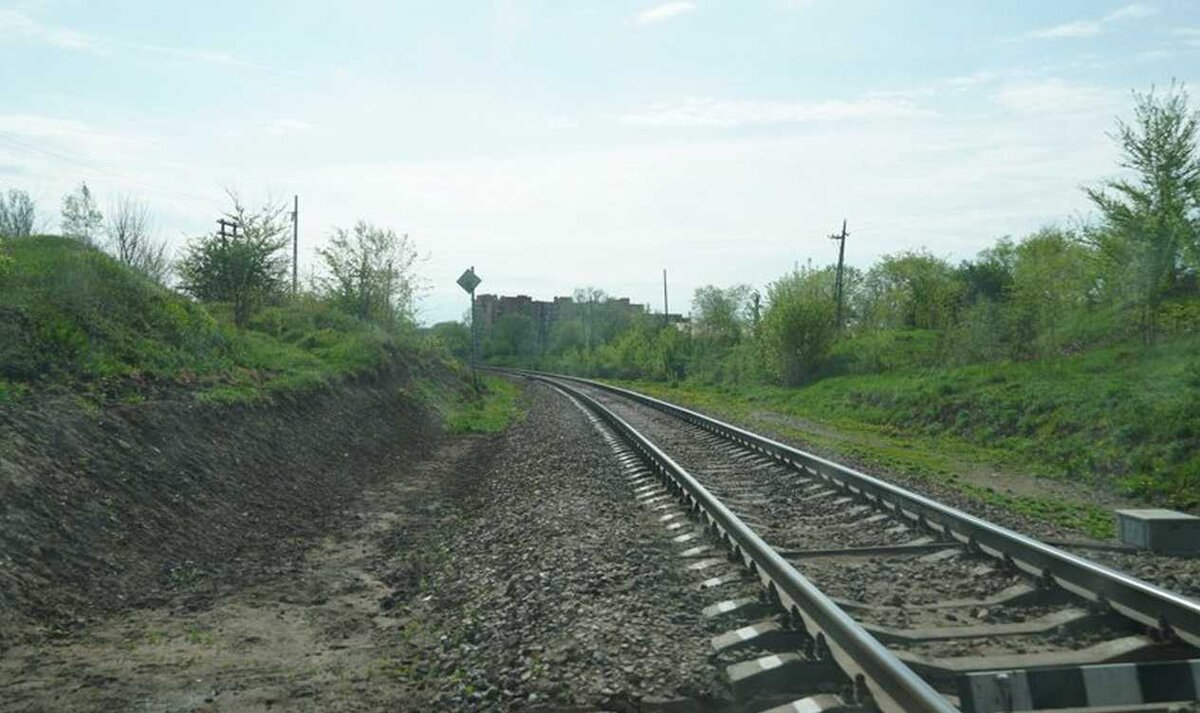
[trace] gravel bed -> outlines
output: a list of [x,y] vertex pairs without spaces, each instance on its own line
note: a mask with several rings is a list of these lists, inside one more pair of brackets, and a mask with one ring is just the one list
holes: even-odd
[[1128,636],[1135,632],[1126,627],[1114,626],[1103,626],[1081,631],[1057,630],[1049,635],[989,637],[944,641],[934,641],[892,646],[896,649],[903,649],[915,654],[932,658],[951,658],[996,655],[1031,654],[1080,650],[1094,645]]
[[[781,442],[845,464],[986,520],[1036,538],[1061,541],[1086,540],[1077,533],[1057,525],[1034,519],[997,505],[981,502],[964,494],[952,486],[914,475],[895,472],[882,472],[852,458],[831,452],[783,433],[767,424],[742,422],[717,413],[718,418]],[[1200,557],[1173,557],[1144,552],[1105,551],[1092,548],[1063,546],[1068,551],[1138,577],[1158,586],[1200,600]],[[709,445],[721,443],[705,431]],[[603,396],[619,406],[624,402],[611,396]]]
[[430,575],[420,594],[395,607],[416,647],[395,665],[402,668],[421,667],[431,678],[432,704],[436,708],[585,709],[690,701],[695,706],[718,706],[729,697],[719,671],[709,659],[709,629],[700,611],[712,598],[701,593],[660,525],[638,506],[612,451],[581,410],[550,388],[534,384],[525,389],[526,418],[498,439],[495,458],[488,471],[464,475],[456,486],[461,522],[444,536],[444,567]]
[[[918,535],[910,531],[890,532],[883,526],[864,527],[845,516],[846,505],[835,501],[844,496],[829,489],[823,498],[802,490],[813,483],[810,478],[757,455],[732,452],[728,443],[714,438],[702,429],[684,424],[672,417],[595,390],[589,392],[661,447],[711,491],[727,502],[738,515],[774,546],[782,548],[819,548],[893,545],[910,541]],[[751,499],[744,504],[739,501],[747,496]]]
[[970,626],[1013,623],[1037,619],[1062,610],[1067,607],[1059,604],[1014,606],[1005,605],[981,606],[977,605],[961,607],[928,609],[911,609],[896,608],[855,611],[856,620],[899,629]]
[[1162,556],[1144,552],[1132,553],[1085,549],[1072,550],[1080,556],[1091,559],[1114,569],[1128,573],[1164,588],[1200,600],[1200,558],[1185,558]]
[[946,600],[965,599],[984,599],[1026,579],[990,566],[982,558],[959,557],[948,561],[924,562],[916,558],[871,558],[840,561],[836,558],[822,558],[799,564],[799,569],[828,595],[876,605],[895,606],[935,604]]

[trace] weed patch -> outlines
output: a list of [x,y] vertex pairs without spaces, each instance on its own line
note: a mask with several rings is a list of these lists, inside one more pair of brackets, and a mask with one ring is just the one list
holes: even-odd
[[481,389],[475,398],[462,401],[446,416],[447,429],[454,433],[499,433],[523,415],[517,403],[517,388],[509,380],[491,376],[484,376],[481,380]]

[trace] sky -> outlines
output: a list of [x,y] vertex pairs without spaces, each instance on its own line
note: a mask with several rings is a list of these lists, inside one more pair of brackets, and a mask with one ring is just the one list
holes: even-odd
[[848,219],[847,263],[866,267],[881,255],[920,247],[957,262],[1003,237],[1088,219],[1089,207],[1080,187],[1117,175],[1117,152],[1109,133],[1133,105],[1132,93],[1180,80],[1194,89],[1200,81],[1200,3],[1193,0],[1090,1],[794,0],[398,2],[394,0],[165,3],[160,0],[0,0],[0,189],[23,188],[37,200],[42,230],[57,232],[62,195],[85,180],[104,210],[122,195],[147,203],[156,232],[176,250],[215,227],[232,188],[251,204],[300,196],[300,272],[309,274],[331,229],[363,220],[408,234],[420,249],[425,289],[418,314],[425,323],[462,318],[469,301],[453,281],[470,265],[484,280],[478,291],[548,299],[587,285],[661,309],[662,269],[668,270],[672,312],[686,307],[696,286],[746,284],[760,288],[799,264],[835,262],[837,243],[827,238]]

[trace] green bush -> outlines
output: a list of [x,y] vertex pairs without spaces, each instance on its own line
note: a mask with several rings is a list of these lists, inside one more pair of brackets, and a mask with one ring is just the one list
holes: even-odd
[[14,259],[12,271],[0,281],[0,380],[8,396],[21,390],[20,384],[65,383],[106,383],[117,389],[121,383],[151,380],[189,384],[199,381],[208,399],[225,401],[259,397],[270,391],[309,387],[344,374],[374,369],[395,359],[400,352],[415,353],[419,346],[414,332],[386,330],[348,315],[313,297],[302,297],[264,308],[248,318],[244,330],[232,327],[232,308],[218,303],[203,307],[153,282],[102,253],[76,241],[53,237],[35,237],[14,241],[8,247]]
[[762,319],[762,338],[769,365],[775,377],[784,385],[798,385],[814,379],[823,367],[836,335],[835,305],[823,289],[819,274],[808,269],[791,273],[768,287],[768,307]]

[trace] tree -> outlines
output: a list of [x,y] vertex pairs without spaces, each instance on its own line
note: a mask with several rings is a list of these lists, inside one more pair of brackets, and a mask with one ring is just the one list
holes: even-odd
[[201,301],[228,302],[232,308],[235,325],[245,327],[256,308],[268,297],[282,293],[286,280],[289,259],[284,249],[288,244],[288,226],[285,218],[286,206],[269,202],[257,211],[248,210],[235,194],[230,193],[234,206],[226,215],[238,228],[233,236],[210,235],[192,240],[177,267],[181,289]]
[[465,362],[470,359],[472,338],[469,326],[465,322],[451,321],[435,323],[427,331],[428,337],[433,343],[446,349],[449,353]]
[[593,287],[584,287],[573,290],[573,299],[574,311],[580,316],[584,337],[585,347],[590,350],[593,346],[604,341],[596,339],[597,305],[609,299],[603,290]]
[[335,228],[327,247],[317,250],[329,274],[317,282],[325,295],[341,309],[363,319],[390,325],[413,323],[416,293],[419,286],[415,268],[419,255],[407,235],[399,235],[390,229],[379,228],[360,220],[351,231]]
[[1135,95],[1134,123],[1118,122],[1114,138],[1121,148],[1120,166],[1133,173],[1131,177],[1105,181],[1100,187],[1084,189],[1101,214],[1103,227],[1086,235],[1106,260],[1109,287],[1126,296],[1136,310],[1142,338],[1147,344],[1155,340],[1157,312],[1163,296],[1173,288],[1184,269],[1200,270],[1200,158],[1197,154],[1197,136],[1200,129],[1200,112],[1189,111],[1187,90],[1175,83],[1162,98],[1153,91]]
[[762,320],[762,341],[776,377],[786,386],[800,385],[814,378],[824,363],[836,335],[836,302],[832,300],[819,272],[807,268],[792,273],[769,285],[767,289],[768,306]]
[[145,204],[123,196],[112,208],[105,226],[109,248],[118,260],[157,282],[163,283],[169,270],[169,262],[166,255],[166,242],[151,239],[149,213]]
[[1028,237],[1015,248],[1012,266],[1010,292],[1012,307],[1019,322],[1017,335],[1023,347],[1040,347],[1043,352],[1052,351],[1064,343],[1063,327],[1074,314],[1086,307],[1089,293],[1095,282],[1086,248],[1071,234],[1048,227]]
[[86,183],[82,182],[75,191],[64,196],[62,207],[61,231],[64,236],[72,238],[89,245],[94,245],[101,232],[103,225],[103,216],[97,207],[91,192]]
[[878,327],[905,327],[921,329],[938,329],[947,327],[952,323],[962,288],[953,268],[943,260],[923,251],[909,251],[893,255],[885,256],[869,272],[864,282],[864,309],[869,322]]
[[26,192],[14,188],[7,191],[7,196],[0,194],[0,237],[20,238],[30,236],[33,231],[35,220],[35,203]]
[[963,261],[957,271],[964,287],[964,301],[969,305],[984,300],[999,302],[1007,299],[1012,286],[1014,263],[1016,259],[1016,249],[1010,237],[1004,237],[997,241],[996,245],[981,251],[974,261]]
[[535,326],[533,319],[524,314],[513,313],[505,315],[497,320],[491,331],[489,343],[489,351],[493,354],[503,356],[526,356],[532,353],[534,348]]
[[750,285],[737,285],[724,289],[708,285],[696,289],[693,296],[693,309],[695,329],[698,338],[703,338],[719,346],[730,346],[739,342],[742,336],[746,312],[752,291]]

